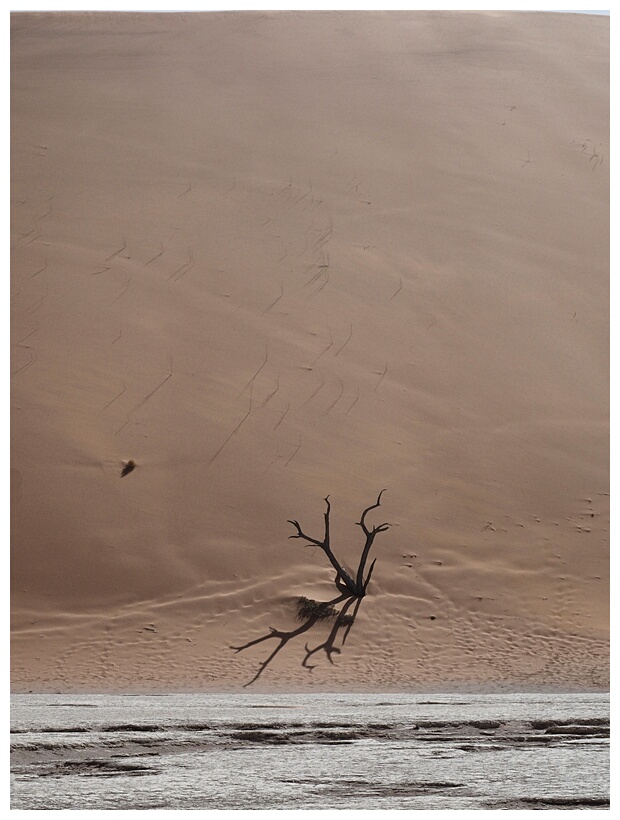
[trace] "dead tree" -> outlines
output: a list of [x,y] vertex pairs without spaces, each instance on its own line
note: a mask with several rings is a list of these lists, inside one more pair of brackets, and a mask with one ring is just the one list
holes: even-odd
[[289,538],[301,538],[305,540],[311,545],[317,546],[323,550],[336,571],[335,583],[338,590],[355,598],[364,598],[376,561],[375,557],[366,576],[364,575],[368,556],[375,538],[378,533],[386,531],[390,525],[386,523],[368,528],[365,521],[367,513],[380,506],[383,489],[379,494],[375,504],[371,505],[364,510],[358,523],[367,538],[362,552],[355,577],[354,579],[336,558],[331,548],[330,541],[329,517],[331,508],[328,495],[325,500],[327,507],[324,517],[325,523],[325,533],[322,541],[306,535],[302,530],[298,521],[294,520],[288,520],[297,530],[296,534],[289,536]]
[[[302,666],[310,671],[316,667],[309,661],[322,651],[333,665],[332,655],[340,655],[341,648],[335,644],[340,640],[343,647],[354,622],[371,578],[376,559],[373,560],[367,573],[366,568],[368,557],[376,535],[388,529],[390,525],[386,523],[368,528],[365,516],[380,505],[383,489],[374,503],[365,509],[358,524],[362,529],[366,538],[355,577],[344,568],[332,551],[330,541],[330,507],[329,496],[324,499],[327,506],[324,514],[325,530],[323,541],[304,534],[297,520],[288,520],[298,531],[289,538],[300,538],[324,551],[336,572],[335,582],[339,595],[331,601],[321,602],[303,598],[297,599],[297,617],[304,622],[294,630],[284,631],[269,627],[269,632],[240,646],[230,647],[237,653],[270,640],[276,641],[276,645],[266,659],[260,663],[258,671],[245,686],[249,686],[258,680],[265,670],[289,641],[307,632],[321,621],[334,620],[327,638],[311,649],[307,642]],[[338,604],[343,604],[339,611],[334,608]]]

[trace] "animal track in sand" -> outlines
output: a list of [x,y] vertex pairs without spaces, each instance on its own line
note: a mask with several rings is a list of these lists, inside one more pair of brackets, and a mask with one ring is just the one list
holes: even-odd
[[170,373],[149,393],[131,410],[127,414],[127,421],[113,434],[116,435],[119,433],[129,424],[131,415],[142,407],[156,392],[160,390],[163,386],[173,375],[173,361],[171,355],[170,360]]
[[54,194],[52,194],[46,201],[47,209],[45,213],[40,216],[33,216],[30,225],[34,223],[34,227],[21,236],[11,247],[12,250],[20,246],[30,245],[42,236],[41,222],[52,213],[52,202]]
[[351,322],[350,325],[350,329],[349,333],[344,342],[338,350],[336,351],[334,355],[335,357],[339,355],[342,350],[346,347],[350,340],[353,334],[353,326]]
[[191,248],[188,248],[188,261],[186,262],[177,269],[168,277],[168,282],[173,278],[175,282],[178,281],[186,275],[194,266],[194,258],[193,253]]
[[329,414],[330,412],[336,405],[342,396],[344,392],[344,382],[339,377],[340,386],[340,390],[333,402],[326,408],[322,415],[324,416]]
[[164,247],[163,243],[160,243],[160,252],[155,255],[148,260],[148,261],[144,263],[143,268],[145,268],[148,266],[163,255],[164,251]]
[[269,350],[267,345],[265,345],[265,355],[264,359],[259,367],[255,372],[250,379],[245,385],[238,395],[238,397],[242,396],[245,391],[250,387],[251,389],[255,380],[267,363],[269,354]]
[[124,235],[121,240],[123,244],[119,249],[115,251],[108,257],[104,260],[104,264],[110,261],[123,252],[127,247],[127,239]]
[[300,432],[299,434],[299,442],[292,454],[285,463],[283,467],[287,467],[288,465],[293,459],[297,454],[302,444],[302,437]]
[[115,304],[125,294],[129,288],[132,281],[131,275],[126,281],[120,291],[118,295],[110,302],[108,306]]
[[15,376],[24,371],[36,363],[37,359],[36,349],[32,348],[27,345],[21,345],[19,346],[26,348],[31,359],[11,373],[11,379]]
[[374,392],[376,392],[378,388],[386,374],[388,369],[388,365],[386,362],[384,369],[381,373],[379,379],[376,384],[374,388]]
[[32,314],[38,311],[42,306],[44,302],[48,295],[48,289],[45,285],[45,292],[34,304],[24,310],[25,313]]
[[276,374],[276,384],[275,388],[269,393],[267,395],[260,404],[257,408],[257,410],[263,409],[275,394],[279,391],[280,387],[280,378],[279,374]]
[[47,260],[44,260],[44,265],[38,270],[35,273],[31,274],[30,278],[34,278],[40,274],[47,269],[48,265],[48,264]]
[[280,283],[280,294],[274,301],[269,304],[267,308],[263,311],[263,315],[269,312],[280,300],[283,297],[284,293],[284,288],[283,283]]
[[236,426],[223,443],[214,454],[209,461],[209,465],[213,462],[226,446],[229,442],[238,432],[241,428],[244,423],[251,414],[252,408],[252,396],[250,392],[250,398],[249,407],[239,423]]
[[356,395],[353,401],[347,410],[345,414],[345,416],[349,414],[359,399],[360,395],[358,386],[357,388],[356,386]]
[[397,289],[393,294],[387,301],[390,302],[399,294],[403,287],[402,276],[399,281],[399,286]]
[[123,389],[110,401],[101,409],[104,410],[111,406],[113,403],[117,401],[117,399],[125,393],[127,389],[125,382],[123,380]]
[[290,400],[287,404],[286,408],[282,414],[280,418],[276,424],[273,429],[276,430],[280,425],[289,411],[290,407]]
[[320,391],[324,387],[325,381],[324,374],[320,371],[321,379],[321,383],[309,397],[304,401],[300,407],[303,407],[311,401]]
[[584,139],[580,140],[573,140],[572,143],[578,149],[580,153],[587,157],[593,171],[604,163],[605,156],[602,144],[595,143],[589,139]]

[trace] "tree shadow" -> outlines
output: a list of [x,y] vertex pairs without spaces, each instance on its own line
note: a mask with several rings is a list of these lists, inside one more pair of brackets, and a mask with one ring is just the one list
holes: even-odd
[[[298,628],[288,631],[278,630],[270,627],[268,633],[243,645],[229,647],[237,653],[271,639],[276,640],[277,644],[271,653],[259,665],[258,671],[251,680],[244,684],[245,688],[255,683],[289,641],[311,630],[317,623],[333,619],[333,624],[327,638],[311,649],[306,641],[304,649],[305,654],[300,665],[312,672],[316,665],[309,662],[317,653],[324,652],[329,662],[333,665],[332,655],[340,654],[356,618],[363,598],[344,592],[335,598],[326,602],[308,601],[315,606],[303,608],[298,604],[298,617],[304,621]],[[336,645],[340,630],[344,630],[339,646]],[[342,603],[340,610],[336,611],[333,607]],[[301,602],[308,599],[298,599]],[[349,614],[352,606],[354,610]]]

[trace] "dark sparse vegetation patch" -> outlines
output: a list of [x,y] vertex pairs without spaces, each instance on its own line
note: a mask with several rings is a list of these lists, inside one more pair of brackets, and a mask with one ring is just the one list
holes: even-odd
[[[297,618],[301,621],[307,621],[311,619],[318,621],[330,621],[336,618],[340,615],[339,611],[329,603],[325,601],[316,601],[312,598],[307,598],[303,594],[297,601]],[[353,622],[353,615],[343,615],[339,624],[341,626],[350,626]]]
[[321,602],[302,596],[297,599],[296,607],[298,620],[303,621],[314,619],[320,621],[326,621],[337,617],[339,613],[332,605],[326,602]]

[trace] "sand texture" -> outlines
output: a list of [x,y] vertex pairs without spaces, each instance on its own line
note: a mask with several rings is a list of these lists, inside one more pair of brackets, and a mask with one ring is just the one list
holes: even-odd
[[[608,686],[609,589],[608,538],[609,18],[536,13],[371,12],[200,14],[12,14],[12,246],[11,321],[13,686],[16,690],[201,689],[242,686],[261,671],[254,688],[417,689],[455,685],[603,687]],[[324,496],[330,494],[332,549],[354,571],[364,538],[356,521],[384,487],[381,507],[368,513],[368,524],[392,524],[373,543],[374,575],[343,647],[341,629],[324,651],[333,623],[318,624],[296,636],[295,597],[334,599],[333,571],[321,550],[289,538],[295,518],[309,535],[322,539]],[[232,649],[261,637],[267,639],[238,653]],[[270,664],[259,666],[282,643]]]

